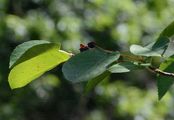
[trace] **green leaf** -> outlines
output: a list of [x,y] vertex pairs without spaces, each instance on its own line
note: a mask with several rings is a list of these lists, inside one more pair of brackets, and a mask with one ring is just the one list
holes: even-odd
[[107,71],[105,72],[99,76],[91,80],[89,80],[85,88],[84,92],[85,94],[89,93],[92,89],[94,89],[97,84],[98,84],[108,76],[111,74],[109,71]]
[[173,55],[174,55],[174,41],[172,39],[168,46],[163,56],[167,57],[167,58]]
[[[173,83],[174,79],[173,77],[166,76],[160,75],[158,75],[157,78],[158,94],[159,101],[161,98],[162,100],[162,98],[166,93]],[[159,69],[166,72],[174,72],[174,56],[171,57],[166,61],[161,64]]]
[[76,55],[76,56],[73,57],[64,64],[62,70],[64,75],[67,80],[74,82],[87,81],[93,79],[98,76],[100,75],[107,70],[108,65],[109,65],[118,59],[120,55],[119,52],[108,53],[108,52],[97,49],[91,49]]
[[111,73],[122,73],[129,72],[133,70],[139,69],[141,68],[137,65],[136,65],[132,62],[121,62],[123,63],[119,63],[112,66],[108,69]]
[[25,42],[17,46],[12,53],[10,57],[9,69],[10,67],[11,69],[13,65],[14,67],[14,65],[22,56],[23,54],[24,56],[25,52],[32,48],[32,47],[43,44],[50,44],[50,42],[49,41],[41,40],[34,40],[26,42]]
[[174,34],[174,21],[166,27],[162,32],[160,35],[161,38],[161,36],[172,37]]
[[10,86],[13,89],[22,87],[26,85],[46,72],[52,69],[61,63],[69,59],[70,55],[67,53],[63,51],[59,50],[60,45],[55,44],[51,43],[53,44],[48,44],[38,45],[30,49],[23,55],[21,59],[23,59],[22,62],[13,67],[13,68],[10,72],[8,79]]
[[150,56],[161,56],[159,53],[155,52],[148,48],[140,46],[141,45],[131,45],[130,50],[130,52],[134,54],[134,55],[145,56],[149,57]]
[[167,37],[161,37],[154,43],[152,43],[144,47],[143,47],[139,45],[132,45],[130,48],[130,52],[135,55],[150,57],[151,56],[157,56],[161,57],[164,53],[167,48],[168,45],[170,41]]
[[[174,34],[174,21],[168,25],[161,33],[159,37],[165,36],[169,38],[174,39],[172,38]],[[165,54],[164,52],[164,56],[169,57],[173,55],[174,55],[174,42],[172,39],[168,46],[168,49],[167,47]]]
[[161,52],[160,50],[162,50],[163,53],[163,51],[168,45],[170,41],[171,40],[167,37],[160,37],[153,45],[151,49],[152,51],[156,51],[156,52],[160,51]]

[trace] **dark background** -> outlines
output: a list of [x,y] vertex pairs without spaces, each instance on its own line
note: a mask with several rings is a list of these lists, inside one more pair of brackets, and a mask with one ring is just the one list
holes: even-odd
[[61,65],[47,73],[27,86],[16,90],[11,90],[8,83],[8,75],[9,71],[8,66],[10,54],[15,47],[19,44],[29,40],[48,40],[54,42],[61,42],[63,50],[74,53],[79,53],[79,44],[82,43],[86,44],[90,41],[96,41],[102,48],[113,50],[128,51],[131,44],[140,44],[144,45],[155,40],[159,34],[168,24],[174,20],[174,8],[173,10],[174,0],[0,0],[0,120],[165,120],[174,120],[174,102],[172,88],[161,101],[158,101],[155,75],[148,71],[144,70],[123,74],[113,74],[96,87],[89,95],[83,95],[84,83],[77,84],[73,84],[65,80],[61,72]]

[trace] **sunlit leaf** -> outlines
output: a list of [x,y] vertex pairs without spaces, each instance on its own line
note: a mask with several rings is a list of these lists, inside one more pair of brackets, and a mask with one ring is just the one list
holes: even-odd
[[8,80],[9,80],[10,87],[13,89],[22,87],[26,85],[32,81],[40,76],[47,71],[48,71],[55,67],[61,63],[69,59],[70,55],[68,53],[59,50],[59,45],[55,44],[42,44],[44,45],[39,45],[34,47],[27,51],[21,59],[26,59],[22,62],[20,63],[15,66],[14,67],[10,72]]
[[14,65],[22,56],[23,54],[24,56],[25,52],[32,48],[32,47],[43,44],[50,44],[50,42],[49,41],[41,40],[34,40],[26,42],[25,42],[17,46],[12,53],[10,57],[9,69],[10,68],[13,66],[14,66]]
[[67,80],[74,82],[87,81],[93,79],[98,76],[100,75],[107,70],[108,65],[109,65],[118,59],[120,55],[118,52],[109,53],[98,49],[92,49],[87,51],[86,51],[76,55],[76,56],[73,57],[63,65],[63,69],[62,70],[64,75]]

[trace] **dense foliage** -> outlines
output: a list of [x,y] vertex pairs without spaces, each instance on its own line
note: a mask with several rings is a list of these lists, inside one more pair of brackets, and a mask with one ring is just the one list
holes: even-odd
[[[174,30],[174,23],[172,23],[163,30],[158,39],[154,42],[148,44],[147,46],[143,47],[139,45],[131,45],[130,50],[131,53],[127,52],[128,53],[121,53],[117,51],[109,51],[105,50],[100,47],[94,42],[88,43],[88,46],[81,44],[80,49],[81,53],[74,55],[70,53],[64,51],[60,51],[60,46],[42,40],[38,40],[26,42],[18,46],[13,52],[10,58],[10,66],[8,67],[14,66],[10,72],[9,77],[9,83],[12,89],[22,87],[29,83],[33,80],[39,77],[44,73],[57,66],[63,62],[65,62],[62,68],[62,71],[66,79],[73,82],[89,81],[90,79],[90,84],[95,85],[104,79],[107,76],[97,78],[106,72],[115,73],[122,73],[129,72],[133,70],[147,68],[154,72],[156,72],[158,77],[157,83],[158,87],[158,91],[159,99],[162,98],[173,83],[173,76],[174,78],[173,70],[173,66],[174,62],[173,61],[174,49],[172,36],[174,35],[173,28]],[[162,59],[160,64],[160,68],[155,68],[152,63],[153,57],[160,57],[157,59]]]

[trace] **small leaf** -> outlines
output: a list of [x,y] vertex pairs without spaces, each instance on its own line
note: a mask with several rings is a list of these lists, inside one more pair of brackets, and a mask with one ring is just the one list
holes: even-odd
[[50,44],[50,42],[49,41],[41,40],[34,40],[26,42],[25,42],[17,46],[12,53],[10,57],[9,69],[10,68],[13,66],[14,66],[14,65],[22,56],[23,54],[24,56],[24,53],[33,47],[38,45],[45,44]]
[[144,47],[143,47],[139,45],[132,45],[130,48],[130,52],[134,54],[135,55],[150,57],[151,56],[159,56],[159,57],[163,55],[163,54],[167,48],[168,45],[170,41],[167,37],[161,37],[154,43],[152,43]]
[[43,74],[47,71],[48,71],[55,67],[61,63],[69,59],[70,55],[68,53],[60,51],[59,49],[59,45],[55,44],[51,43],[53,44],[47,44],[40,45],[33,47],[24,54],[21,59],[26,59],[22,62],[20,63],[15,66],[14,67],[10,72],[8,79],[10,86],[13,89],[22,87],[26,85]]
[[87,81],[93,79],[98,76],[100,75],[107,70],[108,65],[109,65],[118,59],[120,55],[118,52],[109,53],[98,49],[97,48],[95,49],[88,50],[79,54],[78,54],[67,61],[63,66],[62,70],[64,75],[67,80],[74,82]]
[[140,69],[140,67],[139,66],[134,64],[135,63],[129,62],[121,62],[123,63],[119,63],[114,65],[107,69],[112,73],[121,73],[130,72],[132,70]]
[[105,72],[99,76],[91,80],[89,80],[85,88],[84,92],[85,94],[89,93],[92,89],[94,89],[97,84],[98,84],[108,76],[111,74],[109,73],[111,72],[107,71]]
[[[173,77],[166,76],[160,75],[158,75],[157,78],[158,93],[159,100],[162,99],[162,98],[166,93],[173,83],[174,79]],[[171,57],[166,61],[161,64],[159,69],[164,71],[167,72],[174,72],[174,56]]]

